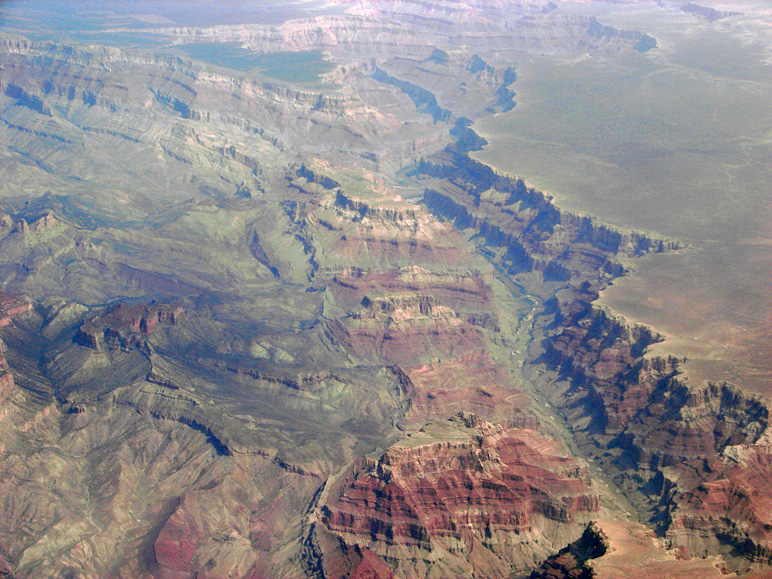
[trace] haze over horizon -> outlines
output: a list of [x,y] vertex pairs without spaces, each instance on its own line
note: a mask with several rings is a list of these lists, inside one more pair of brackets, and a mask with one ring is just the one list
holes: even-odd
[[772,442],[768,428],[772,389],[771,196],[772,2],[439,0],[57,1],[10,0],[0,4],[0,519],[0,577],[74,579],[80,577],[358,579],[466,577],[569,578],[772,577]]

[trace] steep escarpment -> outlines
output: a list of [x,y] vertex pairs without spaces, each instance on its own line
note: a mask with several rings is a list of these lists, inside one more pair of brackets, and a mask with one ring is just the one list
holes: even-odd
[[[30,579],[73,576],[166,578],[277,577],[503,577],[539,569],[549,576],[586,574],[623,548],[643,544],[665,578],[678,557],[688,570],[707,568],[700,556],[722,554],[738,569],[769,562],[768,407],[727,384],[692,385],[679,374],[679,361],[646,353],[661,336],[593,306],[604,285],[626,272],[619,258],[679,250],[680,243],[616,229],[557,208],[548,196],[472,160],[465,153],[484,145],[472,122],[515,107],[518,62],[524,51],[588,58],[653,47],[653,39],[546,3],[426,1],[346,2],[347,12],[268,25],[156,26],[142,30],[159,44],[151,50],[90,46],[4,37],[0,45],[0,189],[6,211],[0,217],[0,333],[7,347],[0,365],[0,520],[0,572]],[[276,70],[241,65],[260,53],[301,61],[307,49],[325,61],[311,82],[270,77]],[[245,60],[206,59],[223,41]],[[645,516],[656,533],[626,519]]]
[[530,575],[528,579],[589,579],[600,577],[611,579],[645,579],[655,577],[666,577],[670,579],[688,579],[694,577],[715,579],[730,577],[745,577],[749,579],[759,579],[768,575],[763,571],[738,575],[731,572],[720,557],[694,558],[680,549],[665,550],[653,531],[638,523],[608,519],[598,519],[590,524],[579,539],[568,545],[552,556]]
[[586,466],[562,453],[559,448],[532,431],[494,426],[468,414],[462,414],[448,422],[430,425],[390,448],[380,458],[361,461],[333,487],[324,493],[326,499],[320,510],[321,523],[327,532],[339,537],[344,545],[370,551],[391,565],[399,576],[412,577],[439,574],[462,575],[473,571],[486,577],[506,575],[526,568],[552,549],[561,536],[571,535],[591,517],[601,512],[599,492],[593,486]]
[[363,192],[357,197],[343,190],[337,190],[334,195],[330,192],[309,212],[306,221],[313,230],[315,258],[320,265],[320,272],[336,273],[350,268],[352,260],[356,260],[357,267],[363,270],[381,271],[385,268],[407,267],[413,264],[434,267],[444,264],[451,267],[462,266],[468,259],[465,252],[466,241],[448,224],[441,222],[419,205],[403,200],[400,196],[381,192]]
[[561,579],[565,578],[580,579],[593,579],[596,575],[591,567],[587,565],[587,561],[603,556],[609,549],[609,540],[601,528],[594,522],[588,525],[580,538],[550,557],[537,569],[532,572],[528,579]]
[[[129,217],[140,217],[149,211],[202,194],[215,197],[237,194],[262,197],[267,189],[275,191],[292,165],[297,164],[297,143],[308,154],[315,146],[320,153],[329,151],[325,143],[334,140],[355,156],[401,163],[428,148],[440,148],[435,142],[443,131],[422,131],[420,115],[407,98],[403,110],[389,110],[393,95],[391,90],[381,90],[366,70],[351,66],[335,83],[309,88],[293,88],[248,75],[209,70],[204,64],[166,56],[153,57],[115,48],[97,47],[65,47],[50,43],[8,38],[0,47],[2,118],[0,128],[5,140],[14,144],[6,164],[25,167],[60,195],[86,196],[84,204],[102,206],[106,219],[127,217],[108,208],[113,200],[128,201]],[[131,174],[134,185],[129,191],[116,175]],[[368,89],[346,93],[337,88],[343,83]],[[133,161],[121,167],[118,157]],[[107,149],[116,151],[116,155],[105,155]],[[291,103],[292,112],[280,103]],[[402,121],[413,118],[415,125]],[[135,80],[126,84],[127,75]],[[16,184],[13,175],[7,181]]]
[[[669,538],[671,544],[703,557],[720,550],[720,544],[727,544],[752,561],[767,561],[763,554],[771,539],[765,525],[754,511],[763,512],[766,499],[735,482],[762,475],[769,444],[765,441],[769,412],[767,404],[726,383],[694,385],[680,375],[679,360],[645,356],[645,348],[659,338],[648,329],[632,326],[601,311],[591,308],[562,320],[565,327],[547,339],[542,360],[558,371],[558,380],[548,389],[550,400],[564,411],[586,448],[598,448],[596,461],[606,466],[628,493]],[[715,523],[708,513],[719,511],[723,513]],[[744,507],[731,507],[739,498]]]
[[122,304],[104,315],[96,317],[84,323],[79,329],[75,339],[88,346],[98,351],[102,349],[105,343],[111,347],[142,347],[143,343],[139,336],[150,334],[161,324],[167,324],[174,325],[184,310],[179,306],[172,306],[152,303],[147,305],[137,304],[130,306]]
[[[6,344],[0,338],[0,402],[2,405],[2,410],[0,410],[0,417],[4,417],[11,413],[11,409],[18,401],[19,395],[19,391],[14,379],[9,365],[4,355],[7,348]],[[28,301],[17,298],[4,292],[0,292],[0,327],[8,326],[13,323],[13,317],[19,315],[24,314],[32,309],[32,304]],[[0,451],[2,451],[2,446],[0,446]]]
[[641,31],[622,30],[606,25],[589,16],[556,12],[549,9],[549,4],[505,2],[474,5],[433,0],[417,2],[384,2],[376,4],[344,0],[339,3],[348,7],[347,14],[292,20],[277,26],[247,24],[234,26],[154,28],[152,32],[168,35],[180,43],[203,42],[238,42],[258,52],[299,51],[323,48],[351,59],[353,55],[347,49],[355,45],[360,52],[356,56],[367,59],[395,52],[413,56],[433,42],[442,43],[442,47],[469,44],[489,52],[514,53],[528,51],[551,54],[562,54],[580,51],[611,55],[627,48],[650,49],[657,44],[638,45],[647,36]]
[[413,364],[435,356],[450,357],[483,350],[483,335],[473,325],[457,317],[456,312],[435,302],[430,295],[393,295],[373,300],[366,298],[363,303],[364,309],[344,321],[339,321],[330,328],[338,339],[358,354],[382,357],[388,363]]
[[[529,371],[542,394],[559,410],[582,449],[607,471],[672,546],[703,557],[726,549],[753,562],[767,561],[768,532],[752,509],[765,512],[765,500],[740,482],[762,474],[768,446],[765,440],[769,410],[764,403],[727,384],[692,385],[680,374],[681,359],[648,356],[647,348],[663,338],[650,328],[629,324],[593,304],[602,288],[625,271],[617,257],[678,250],[681,246],[676,240],[654,240],[644,234],[620,231],[557,209],[545,195],[526,186],[520,179],[502,176],[452,149],[421,162],[415,172],[426,185],[424,203],[436,214],[450,220],[482,242],[480,250],[526,288],[546,299],[544,312],[533,327],[532,361],[556,372],[552,377]],[[739,451],[743,448],[743,466],[729,458]],[[742,559],[734,559],[733,568],[743,568]]]
[[646,253],[676,250],[681,246],[678,241],[652,239],[644,234],[634,232],[624,233],[598,223],[589,217],[581,217],[558,209],[545,194],[526,186],[522,179],[500,175],[488,167],[472,160],[465,154],[450,149],[418,164],[416,173],[426,185],[424,203],[435,213],[453,221],[458,228],[475,230],[485,242],[486,250],[513,276],[547,282],[546,291],[556,290],[565,284],[575,287],[586,281],[597,287],[599,279],[606,281],[622,274],[624,270],[612,260],[618,254],[634,256]]

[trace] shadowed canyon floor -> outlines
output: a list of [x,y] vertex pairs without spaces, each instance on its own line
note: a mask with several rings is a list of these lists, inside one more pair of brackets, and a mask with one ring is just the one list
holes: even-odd
[[255,3],[213,9],[207,2],[157,3],[12,3],[0,9],[0,464],[0,576],[19,578],[276,578],[615,577],[772,577],[772,443],[768,429],[769,403],[755,381],[699,380],[670,335],[607,307],[656,259],[682,260],[710,248],[677,229],[593,218],[533,187],[525,167],[507,175],[475,159],[507,154],[493,125],[504,127],[537,100],[532,61],[590,63],[597,67],[656,66],[671,47],[661,25],[688,20],[698,31],[761,18],[749,5],[743,14],[679,2],[622,4],[607,21],[592,2],[341,2]]

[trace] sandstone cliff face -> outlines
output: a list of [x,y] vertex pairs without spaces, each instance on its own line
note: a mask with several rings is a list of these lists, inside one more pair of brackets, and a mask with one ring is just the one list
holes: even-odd
[[[485,330],[499,332],[499,312],[492,300],[492,291],[489,284],[493,277],[489,267],[469,256],[467,243],[459,235],[420,206],[402,201],[399,197],[376,191],[365,197],[352,197],[338,187],[333,198],[308,215],[307,223],[312,235],[320,278],[332,275],[327,288],[330,307],[325,306],[329,331],[334,338],[355,355],[380,360],[388,364],[408,365],[459,357],[484,359],[486,346]],[[358,266],[354,268],[344,266],[355,258]],[[469,268],[478,264],[486,268],[486,272]]]
[[[564,329],[548,340],[544,360],[555,367],[569,386],[556,388],[553,402],[559,405],[581,430],[580,438],[607,450],[601,461],[615,469],[622,484],[633,495],[640,493],[647,497],[662,530],[666,530],[672,544],[704,557],[726,542],[748,554],[749,559],[756,561],[769,543],[768,532],[752,510],[764,511],[765,498],[734,487],[734,476],[738,481],[762,475],[768,445],[765,440],[769,411],[764,403],[727,384],[710,384],[698,387],[679,377],[678,360],[644,357],[645,346],[659,338],[646,328],[631,327],[597,309],[576,316]],[[746,507],[734,508],[735,496],[742,496]],[[717,522],[710,522],[713,508],[722,513]],[[729,456],[743,456],[749,462],[733,461]]]
[[29,311],[33,308],[31,302],[16,298],[4,292],[0,292],[0,327],[9,325],[12,321],[13,316]]
[[[558,407],[583,448],[613,472],[622,489],[667,537],[669,546],[703,557],[729,546],[752,562],[765,561],[770,536],[751,510],[765,511],[765,499],[749,490],[748,477],[762,476],[764,459],[750,458],[766,456],[767,405],[727,384],[692,385],[679,376],[679,359],[646,356],[647,347],[663,338],[649,328],[631,325],[592,304],[605,284],[625,272],[614,256],[678,250],[681,244],[671,240],[654,240],[640,233],[622,233],[555,208],[547,197],[514,178],[503,177],[469,159],[462,153],[450,149],[419,164],[417,172],[427,185],[424,201],[431,210],[487,241],[482,251],[505,268],[530,291],[548,298],[544,315],[536,322],[534,336],[538,341],[536,363],[543,363],[558,374],[551,380],[534,374],[551,402]],[[723,453],[738,453],[741,448],[749,460],[742,468],[726,458],[713,461]],[[735,559],[729,567],[742,570],[745,564]]]
[[465,413],[445,424],[428,426],[391,448],[377,459],[367,459],[359,464],[332,489],[321,513],[323,525],[346,544],[369,550],[391,564],[399,576],[410,577],[457,575],[473,571],[481,576],[501,576],[525,568],[554,548],[558,535],[573,534],[578,526],[601,510],[598,492],[593,489],[587,467],[561,453],[558,447],[529,430],[503,429]]
[[[13,414],[13,407],[18,404],[21,397],[19,390],[15,382],[9,365],[4,355],[7,348],[6,344],[0,338],[0,417],[5,417]],[[4,292],[0,292],[0,327],[11,325],[14,316],[20,315],[31,310],[32,306],[31,302],[16,298]],[[4,450],[4,445],[0,444],[0,453]]]
[[[644,46],[639,44],[646,36],[642,32],[621,30],[603,25],[593,18],[579,15],[553,14],[542,5],[505,2],[482,5],[431,0],[419,2],[385,2],[376,4],[344,1],[339,3],[348,6],[348,14],[293,20],[274,27],[260,25],[218,26],[201,29],[182,27],[160,29],[162,33],[175,37],[180,42],[239,42],[259,52],[298,51],[322,48],[350,55],[345,49],[356,46],[364,58],[376,57],[395,50],[409,54],[419,53],[420,49],[430,45],[426,33],[447,42],[455,38],[470,41],[486,49],[497,46],[498,50],[506,52],[569,53],[580,50],[603,54],[614,54],[622,49],[639,46],[641,50],[650,49],[656,42]],[[482,40],[478,33],[482,27],[487,33]],[[467,24],[465,28],[458,27],[459,23]]]
[[321,206],[308,215],[308,224],[314,228],[316,258],[325,270],[337,272],[355,262],[359,268],[376,271],[385,267],[405,267],[415,264],[437,267],[441,263],[448,266],[461,265],[469,259],[458,248],[467,244],[462,239],[448,224],[442,223],[420,206],[403,200],[398,197],[383,196],[377,193],[369,198],[356,198],[347,196],[344,192],[337,191],[333,199],[330,193]]
[[[546,54],[605,54],[652,45],[647,36],[560,12],[552,4],[422,1],[348,2],[349,13],[268,26],[152,28],[170,43],[234,41],[256,52],[321,49],[332,68],[315,83],[282,82],[197,60],[123,49],[7,38],[0,40],[0,193],[9,200],[0,216],[0,273],[7,291],[40,300],[22,325],[4,322],[21,307],[0,293],[0,325],[10,364],[0,360],[0,520],[0,573],[20,577],[258,578],[263,577],[500,577],[532,569],[567,544],[573,545],[544,564],[548,577],[617,568],[611,553],[594,559],[601,531],[584,531],[591,520],[611,515],[600,527],[615,551],[648,542],[660,578],[675,570],[706,571],[706,562],[685,559],[733,549],[760,564],[770,561],[767,406],[727,385],[689,386],[678,374],[678,360],[647,357],[657,332],[625,323],[592,305],[605,283],[625,273],[615,257],[680,249],[679,242],[620,231],[556,208],[548,196],[469,159],[464,153],[482,145],[470,121],[515,107],[516,59],[524,49]],[[669,553],[642,527],[620,522],[626,510],[586,464],[558,442],[561,435],[604,467],[673,548]],[[524,377],[536,387],[526,395]],[[571,424],[555,424],[562,412]]]
[[528,579],[561,579],[565,578],[580,579],[591,579],[596,575],[587,562],[602,556],[609,550],[609,539],[598,525],[592,522],[585,530],[580,538],[550,557],[537,569],[532,572]]
[[364,310],[343,321],[338,321],[331,326],[331,331],[340,341],[357,354],[372,357],[381,357],[388,363],[409,364],[419,362],[431,357],[451,357],[475,351],[480,352],[484,346],[482,334],[477,328],[457,318],[455,312],[434,302],[430,296],[412,294],[408,296],[393,295],[375,300],[365,299]]
[[[709,460],[709,470],[689,485],[674,485],[668,480],[673,498],[668,515],[667,539],[671,545],[680,547],[690,557],[706,557],[726,544],[731,545],[737,553],[742,553],[743,561],[731,563],[732,568],[742,571],[753,563],[769,566],[772,541],[768,522],[771,511],[769,482],[770,454],[768,446],[741,444],[725,447],[720,459]],[[668,469],[668,475],[672,478],[674,469]]]
[[82,325],[75,336],[75,340],[100,352],[104,347],[121,348],[137,347],[141,349],[147,347],[143,337],[154,332],[161,325],[174,325],[183,311],[183,307],[151,303],[150,305],[138,304],[128,305],[122,304],[103,315],[95,317]]
[[[590,217],[580,217],[556,208],[544,194],[526,186],[521,179],[499,175],[488,167],[471,160],[468,155],[448,150],[419,164],[416,171],[426,184],[424,202],[435,213],[453,221],[460,228],[471,228],[485,239],[487,251],[514,275],[520,274],[526,280],[533,279],[528,288],[536,293],[554,291],[566,285],[577,288],[584,282],[594,285],[622,274],[623,269],[611,259],[619,253],[631,256],[679,249],[679,242],[670,240],[653,240],[641,233],[624,234],[595,222]],[[545,282],[554,282],[559,285],[537,287]]]

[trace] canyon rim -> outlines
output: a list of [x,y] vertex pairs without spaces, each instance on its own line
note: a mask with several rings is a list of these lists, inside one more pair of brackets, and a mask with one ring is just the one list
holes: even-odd
[[770,2],[431,0],[177,1],[18,1],[0,6],[0,577],[53,579],[398,578],[772,577],[772,441],[768,426],[772,379],[769,209],[772,48],[768,36]]

